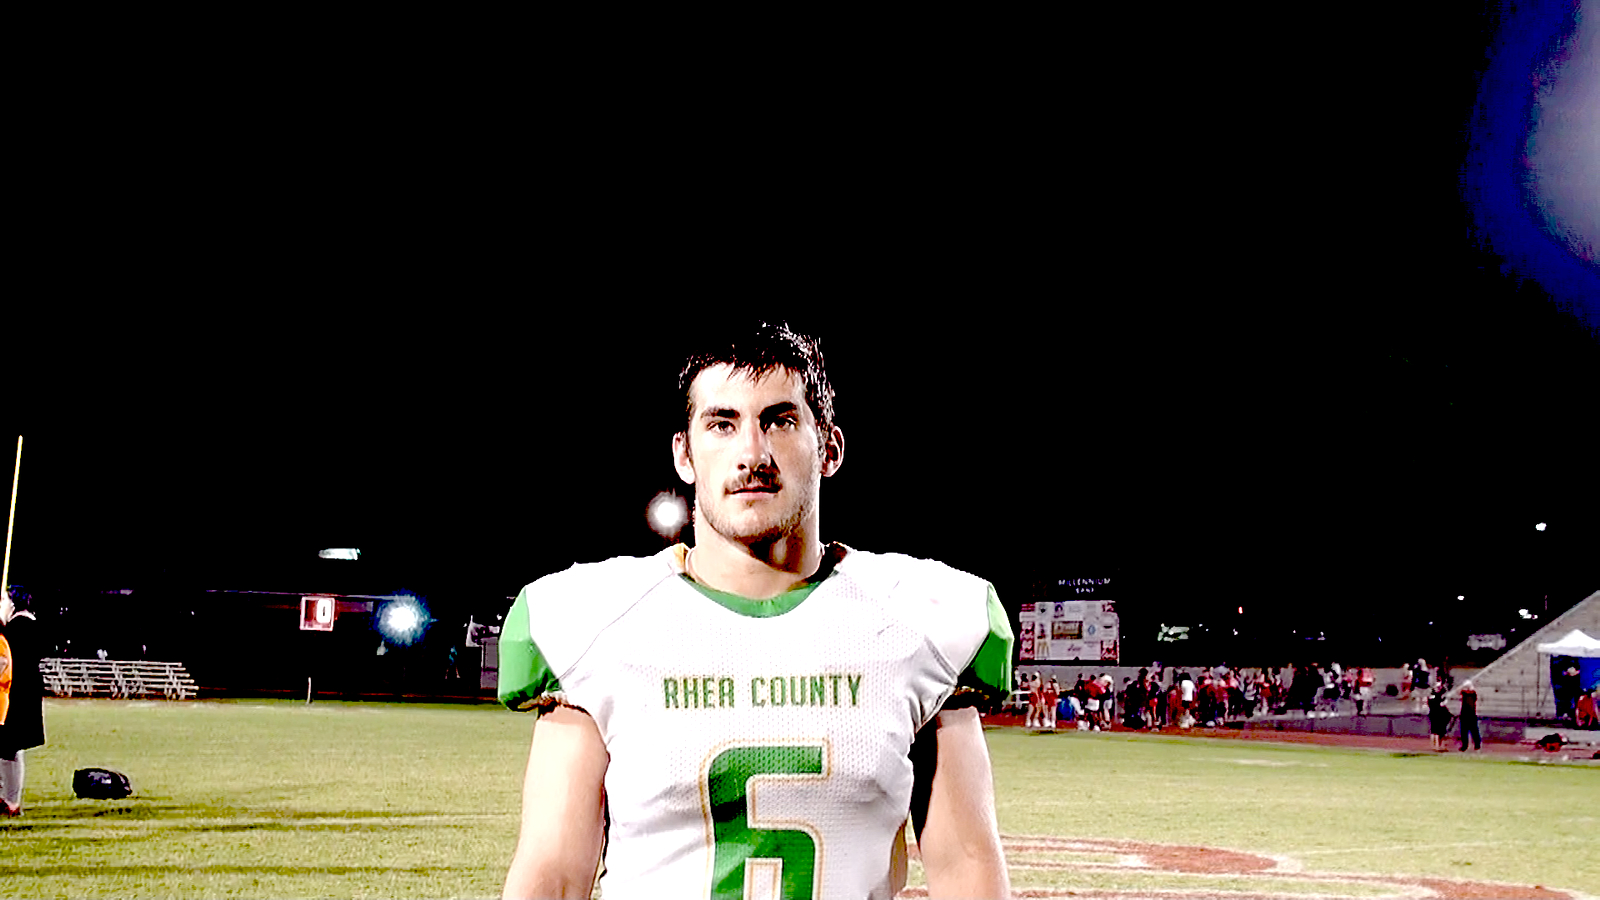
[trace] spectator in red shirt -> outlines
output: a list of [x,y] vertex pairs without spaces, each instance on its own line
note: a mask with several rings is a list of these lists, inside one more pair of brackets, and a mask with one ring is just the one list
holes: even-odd
[[1375,677],[1371,668],[1363,666],[1356,671],[1356,687],[1354,697],[1357,711],[1357,715],[1367,715],[1369,711],[1369,705],[1372,699]]
[[1033,728],[1042,727],[1043,719],[1043,691],[1039,674],[1034,673],[1028,686],[1028,702],[1025,728]]
[[1042,697],[1043,703],[1043,727],[1054,732],[1056,727],[1057,707],[1060,696],[1059,688],[1055,677],[1051,676],[1043,689]]
[[1600,725],[1600,716],[1597,712],[1596,690],[1579,695],[1575,708],[1576,723],[1579,728],[1594,728]]
[[1085,685],[1087,718],[1091,721],[1091,730],[1100,730],[1102,698],[1104,691],[1102,683],[1098,677],[1087,681]]

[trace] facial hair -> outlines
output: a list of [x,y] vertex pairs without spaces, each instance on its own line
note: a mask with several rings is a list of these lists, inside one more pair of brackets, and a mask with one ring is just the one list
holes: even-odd
[[[801,479],[797,482],[785,481],[784,493],[792,493],[792,506],[786,510],[770,510],[752,522],[737,524],[722,514],[725,507],[719,504],[696,504],[697,511],[714,531],[730,540],[749,545],[758,544],[770,544],[795,533],[815,506],[816,486],[814,480]],[[724,490],[724,500],[737,501],[728,499]]]

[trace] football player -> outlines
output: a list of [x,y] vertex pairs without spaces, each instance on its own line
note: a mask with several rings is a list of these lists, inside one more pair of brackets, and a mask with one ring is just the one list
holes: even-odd
[[687,415],[671,442],[674,467],[695,492],[693,549],[680,544],[647,558],[618,558],[549,575],[523,588],[507,617],[501,645],[500,698],[513,709],[538,711],[525,780],[521,833],[504,888],[505,897],[588,897],[600,866],[607,900],[634,898],[890,898],[906,883],[906,821],[911,818],[930,897],[1010,896],[994,808],[991,767],[976,707],[1006,695],[1011,686],[1011,629],[991,585],[939,562],[860,550],[820,540],[819,485],[842,464],[844,445],[818,343],[783,326],[763,325],[691,357],[679,375]]

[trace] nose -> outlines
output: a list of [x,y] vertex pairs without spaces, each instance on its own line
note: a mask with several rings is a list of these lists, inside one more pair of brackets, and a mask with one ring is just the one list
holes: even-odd
[[757,471],[772,468],[771,446],[767,430],[759,422],[749,421],[742,425],[740,452],[738,462],[739,468]]

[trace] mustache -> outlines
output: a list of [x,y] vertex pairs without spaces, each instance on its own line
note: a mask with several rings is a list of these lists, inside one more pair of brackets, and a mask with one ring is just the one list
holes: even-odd
[[774,472],[769,474],[757,474],[741,479],[732,480],[725,485],[725,493],[731,493],[749,490],[765,490],[776,491],[782,488],[782,482]]

